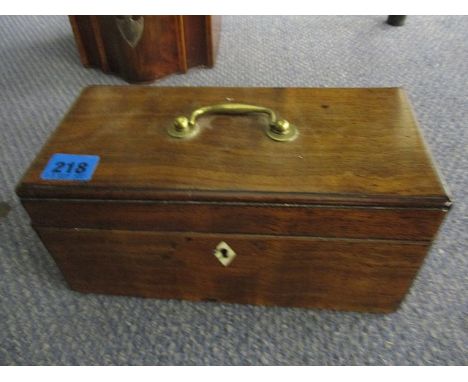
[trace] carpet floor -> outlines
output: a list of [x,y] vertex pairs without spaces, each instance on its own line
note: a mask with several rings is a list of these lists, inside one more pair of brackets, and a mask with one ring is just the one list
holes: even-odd
[[185,75],[173,75],[156,82],[153,86],[238,86],[373,87],[402,86],[407,90],[427,142],[454,198],[454,205],[411,290],[399,311],[388,315],[379,315],[285,308],[270,308],[212,303],[199,303],[79,294],[68,289],[55,264],[29,225],[29,220],[14,193],[14,186],[82,88],[92,84],[125,84],[123,80],[94,69],[84,69],[80,63],[66,16],[17,17],[3,16],[0,20],[0,198],[12,207],[8,217],[0,219],[0,365],[123,365],[207,364],[212,365],[440,365],[467,364],[468,324],[467,281],[468,107],[468,17],[409,17],[404,27],[396,28],[384,24],[385,16],[345,17],[224,17],[219,55],[215,69],[192,69]]

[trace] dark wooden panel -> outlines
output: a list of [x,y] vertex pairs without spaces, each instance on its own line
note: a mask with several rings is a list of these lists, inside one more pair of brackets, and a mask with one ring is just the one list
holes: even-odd
[[[406,206],[435,205],[442,208],[450,202],[431,162],[405,96],[401,89],[212,88],[156,88],[128,87],[93,87],[86,89],[26,174],[19,189],[20,196],[83,198],[108,198],[109,193],[119,199],[134,198],[167,199],[167,195],[182,195],[184,199],[197,200],[213,193],[225,201],[239,200],[244,201],[277,199],[284,203],[296,202],[294,195],[311,204],[326,199],[338,205],[347,204],[350,198],[360,199],[363,203],[382,206],[398,202]],[[300,135],[296,141],[285,143],[278,143],[267,138],[264,132],[266,121],[262,116],[212,116],[200,119],[202,132],[194,139],[184,141],[170,138],[165,131],[176,116],[188,114],[197,107],[223,102],[227,99],[270,107],[299,127]],[[55,182],[40,180],[40,174],[51,155],[57,152],[100,155],[101,160],[92,180],[86,183]]]
[[208,65],[208,48],[207,39],[207,22],[210,23],[210,20],[205,17],[183,16],[183,23],[184,39],[187,63],[188,68],[200,65]]
[[97,201],[65,201],[23,200],[23,204],[30,216],[34,225],[75,228],[104,228],[161,231],[181,231],[231,233],[246,233],[280,235],[362,238],[420,240],[432,240],[445,214],[442,210],[432,209],[409,209],[309,207],[236,204],[152,203]]
[[175,16],[171,15],[157,16],[131,16],[136,19],[143,19],[143,29],[141,38],[135,46],[130,45],[122,36],[116,24],[116,17],[122,16],[70,16],[70,21],[82,62],[85,66],[97,66],[104,70],[113,72],[123,77],[130,82],[148,82],[172,73],[185,72],[188,68],[201,65],[212,66],[213,62],[212,54],[215,48],[211,45],[217,42],[217,35],[211,26],[211,18],[207,16]]
[[210,67],[214,66],[215,60],[218,53],[220,43],[221,25],[221,15],[212,15],[210,16],[206,16],[206,24],[207,40],[213,42],[207,46],[208,59],[207,64]]
[[100,16],[101,31],[110,67],[112,71],[118,73],[130,81],[150,81],[178,71],[179,71],[178,38],[178,34],[177,25],[175,21],[176,16],[146,16],[144,19],[144,30],[141,39],[137,45],[133,47],[123,40],[118,30],[115,20],[115,16]]
[[85,66],[95,66],[99,65],[99,56],[91,24],[91,20],[89,16],[70,16],[69,19],[75,38],[75,43],[76,43],[81,62]]
[[[301,238],[282,238],[262,236],[181,234],[95,230],[72,230],[36,227],[39,234],[59,266],[71,287],[79,291],[161,298],[220,301],[251,304],[293,306],[381,312],[394,311],[402,300],[423,260],[428,247],[427,243],[360,240],[332,240]],[[214,247],[222,240],[226,241],[238,254],[229,267],[223,267],[213,255]]]

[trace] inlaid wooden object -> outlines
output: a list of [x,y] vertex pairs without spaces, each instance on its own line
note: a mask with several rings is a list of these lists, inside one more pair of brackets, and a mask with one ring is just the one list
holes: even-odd
[[[21,180],[17,191],[35,229],[57,263],[71,288],[83,292],[252,304],[385,312],[397,309],[411,285],[451,204],[449,197],[434,167],[404,91],[396,88],[368,89],[256,88],[165,88],[96,86],[85,89]],[[44,169],[56,153],[99,156],[99,161],[89,181],[68,179],[78,170],[77,164],[63,162],[63,167],[56,167],[58,179],[44,179]]]
[[185,73],[190,68],[198,66],[213,67],[218,44],[220,25],[220,16],[69,16],[70,21],[82,64],[88,67],[96,67],[101,69],[105,72],[112,72],[131,82],[147,82],[174,73]]

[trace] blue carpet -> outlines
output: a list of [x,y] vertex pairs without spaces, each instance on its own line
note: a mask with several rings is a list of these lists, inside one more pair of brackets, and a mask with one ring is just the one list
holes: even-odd
[[54,263],[30,227],[28,218],[14,193],[16,183],[84,85],[96,84],[124,84],[122,80],[93,69],[85,69],[80,65],[67,17],[0,17],[0,198],[13,206],[8,217],[0,220],[0,365],[127,364],[216,364],[405,365],[467,364],[468,325],[467,280],[468,106],[468,17],[409,17],[404,27],[394,28],[384,24],[385,16],[348,17],[224,17],[220,50],[217,65],[213,70],[194,69],[185,75],[173,75],[157,82],[154,86],[272,86],[354,87],[404,86],[408,92],[426,139],[454,197],[455,203],[412,289],[399,311],[389,315],[378,315],[284,308],[270,308],[210,303],[196,303],[80,294],[69,290]]

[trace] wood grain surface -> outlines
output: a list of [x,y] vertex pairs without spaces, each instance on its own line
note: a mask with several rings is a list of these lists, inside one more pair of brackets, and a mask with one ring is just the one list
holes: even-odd
[[[401,89],[220,88],[154,88],[130,86],[97,86],[86,88],[25,175],[18,190],[21,197],[99,198],[165,200],[169,199],[198,200],[209,198],[220,201],[263,201],[317,203],[348,204],[351,198],[356,205],[446,206],[450,204],[447,194],[434,168],[404,93]],[[266,119],[262,115],[239,116],[211,116],[200,119],[201,133],[191,140],[180,140],[169,137],[166,130],[176,116],[187,115],[198,107],[223,102],[227,100],[269,107],[299,127],[300,135],[294,142],[275,142],[265,136]],[[100,162],[92,180],[88,183],[47,181],[40,180],[40,173],[53,153],[93,154],[101,156]]]
[[[428,247],[428,243],[412,242],[297,238],[261,236],[198,234],[193,233],[177,234],[130,231],[67,229],[36,227],[37,231],[65,276],[70,286],[77,291],[146,297],[217,301],[253,304],[324,308],[376,312],[387,312],[395,310],[402,300],[422,262]],[[213,250],[221,240],[227,242],[238,255],[228,267],[224,267],[213,254]]]
[[100,67],[104,72],[114,72],[130,82],[147,82],[174,73],[184,73],[190,68],[203,65],[209,67],[213,66],[217,47],[220,21],[218,17],[200,15],[196,16],[167,15],[161,16],[132,16],[136,18],[143,18],[144,24],[142,35],[136,46],[129,45],[122,37],[116,23],[116,16],[95,16],[82,15],[69,17],[82,64],[86,66]]
[[38,200],[33,199],[21,201],[35,225],[53,226],[67,228],[85,228],[157,231],[186,231],[212,233],[231,233],[260,234],[284,236],[309,236],[355,238],[418,240],[429,241],[433,239],[446,213],[439,209],[328,207],[289,206],[256,204],[190,203],[127,202],[80,200],[82,201]]
[[[396,310],[410,286],[451,203],[450,199],[432,162],[404,92],[400,89],[212,88],[165,88],[96,86],[86,88],[25,174],[17,190],[36,230],[54,258],[71,287],[79,291],[161,298],[220,301],[251,304],[310,307],[379,312]],[[212,115],[199,119],[200,135],[188,140],[172,139],[166,132],[176,116],[189,114],[198,107],[232,101],[269,107],[298,127],[300,136],[292,142],[276,142],[266,137],[267,119],[261,115],[238,116]],[[41,172],[54,153],[99,155],[101,161],[89,182],[47,181],[41,179]],[[212,253],[220,241],[226,241],[238,254],[229,267],[222,266]]]

